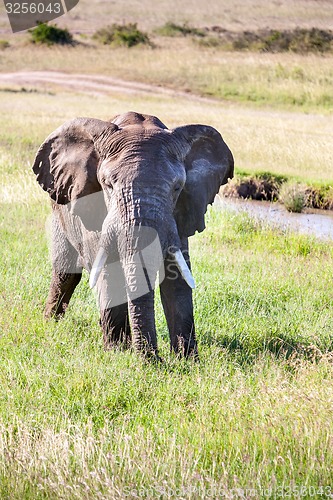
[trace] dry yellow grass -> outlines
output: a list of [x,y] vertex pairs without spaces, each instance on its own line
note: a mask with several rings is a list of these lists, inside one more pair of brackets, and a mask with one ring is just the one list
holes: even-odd
[[253,107],[265,106],[314,112],[331,112],[333,105],[333,56],[305,56],[290,54],[270,54],[230,53],[212,49],[198,47],[189,40],[170,40],[167,46],[158,48],[154,50],[147,48],[121,49],[112,50],[106,47],[83,45],[74,49],[35,47],[24,45],[6,49],[0,59],[0,72],[27,70],[59,70],[71,72],[102,74],[139,82],[146,82],[215,97],[230,101],[244,103]]
[[332,181],[332,162],[333,140],[332,132],[333,116],[308,115],[284,112],[247,109],[231,104],[203,101],[166,96],[156,96],[124,95],[116,92],[105,95],[94,95],[58,91],[53,94],[38,92],[31,93],[23,92],[0,92],[1,131],[0,136],[0,199],[7,202],[17,200],[27,203],[32,197],[39,198],[44,195],[33,180],[30,165],[38,146],[50,132],[66,120],[78,116],[92,116],[104,119],[108,119],[117,114],[131,109],[140,112],[157,115],[170,127],[188,123],[205,123],[214,126],[219,130],[234,153],[237,170],[252,172],[263,170],[296,177],[318,183]]

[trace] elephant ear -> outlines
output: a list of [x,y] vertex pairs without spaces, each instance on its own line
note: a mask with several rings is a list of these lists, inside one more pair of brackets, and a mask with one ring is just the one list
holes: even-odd
[[97,209],[92,212],[91,205],[96,203],[96,197],[87,196],[102,191],[97,178],[97,170],[103,151],[103,141],[119,128],[111,123],[96,119],[78,118],[67,122],[51,133],[40,147],[37,153],[33,166],[33,170],[41,187],[48,193],[53,201],[61,205],[71,203],[70,209],[72,214],[79,215],[87,227],[95,226],[93,216]]
[[173,129],[172,134],[177,140],[178,146],[186,171],[186,181],[183,189],[179,196],[175,210],[175,216],[180,237],[186,237],[194,235],[196,231],[200,232],[205,229],[205,215],[208,204],[212,204],[216,195],[219,191],[221,185],[225,184],[229,178],[233,178],[234,164],[232,153],[217,130],[212,127],[201,125],[189,125]]

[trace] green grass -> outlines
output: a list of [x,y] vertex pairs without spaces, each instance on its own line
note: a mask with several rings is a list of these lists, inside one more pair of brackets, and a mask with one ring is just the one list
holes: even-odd
[[[270,488],[278,492],[282,489],[326,486],[332,484],[332,472],[326,465],[332,461],[332,421],[331,417],[333,316],[331,278],[333,270],[332,245],[262,227],[245,216],[211,210],[207,215],[207,230],[191,240],[193,269],[197,284],[194,299],[201,362],[197,364],[176,361],[169,355],[167,330],[159,299],[156,310],[160,349],[166,363],[161,368],[147,364],[135,352],[104,352],[95,300],[85,276],[64,319],[59,322],[43,322],[42,313],[48,290],[50,271],[45,225],[50,210],[47,197],[36,184],[28,168],[36,149],[47,133],[68,118],[78,115],[92,115],[106,118],[135,104],[135,109],[154,112],[171,126],[198,121],[225,125],[228,144],[235,130],[245,145],[248,129],[247,115],[191,102],[180,116],[180,101],[167,98],[109,97],[21,92],[8,94],[2,104],[2,118],[6,124],[1,133],[0,210],[1,245],[0,250],[0,380],[2,387],[0,402],[0,497],[17,499],[56,498],[120,498],[140,492],[144,498],[158,498],[158,492],[178,491],[186,499],[206,496],[210,490],[231,495],[238,487],[257,497]],[[286,149],[280,141],[280,156],[292,154],[289,144]],[[303,161],[309,161],[308,149],[303,148]],[[246,150],[248,163],[257,160]]]
[[331,246],[308,239],[263,228],[245,216],[210,210],[206,231],[192,239],[193,268],[197,283],[194,302],[201,359],[199,364],[180,362],[169,356],[166,326],[160,304],[157,299],[157,324],[161,351],[166,361],[161,367],[145,363],[135,352],[103,352],[95,302],[85,276],[64,319],[58,323],[42,321],[42,311],[47,292],[50,271],[43,225],[49,210],[47,202],[35,201],[30,203],[1,204],[0,344],[1,380],[0,415],[0,497],[5,498],[122,498],[130,491],[143,491],[143,498],[158,498],[158,491],[181,490],[185,499],[203,497],[209,490],[231,492],[236,488],[251,490],[258,499],[264,489],[309,486],[317,488],[332,484],[332,473],[327,464],[332,463],[332,421],[331,416],[333,315],[331,278],[333,270],[333,254]]

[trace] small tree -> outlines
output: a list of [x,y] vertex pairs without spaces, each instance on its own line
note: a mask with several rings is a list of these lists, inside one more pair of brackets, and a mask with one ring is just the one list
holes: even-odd
[[67,29],[63,29],[59,28],[55,25],[49,25],[45,23],[38,23],[37,27],[36,27],[27,31],[31,34],[32,42],[33,43],[45,44],[49,46],[56,44],[63,44],[61,45],[69,44],[73,44],[73,38],[71,34]]

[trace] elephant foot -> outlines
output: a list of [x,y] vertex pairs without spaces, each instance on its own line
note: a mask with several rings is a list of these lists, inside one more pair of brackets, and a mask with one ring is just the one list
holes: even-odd
[[62,311],[58,311],[58,303],[54,304],[47,305],[44,311],[44,315],[43,315],[45,320],[49,320],[53,319],[57,321],[63,318],[65,314],[65,309],[64,307]]
[[127,339],[123,340],[124,339],[118,339],[116,340],[112,338],[110,338],[110,335],[103,333],[103,341],[104,349],[105,351],[116,350],[124,351],[129,349],[131,346],[131,339]]
[[104,350],[108,351],[112,349],[127,350],[132,344],[131,333],[127,318],[127,316],[119,315],[119,311],[114,308],[103,311],[100,318],[99,323],[103,333]]
[[151,351],[142,351],[144,358],[147,362],[152,363],[158,365],[163,364],[164,362],[163,358],[159,356],[158,352],[153,350],[149,350]]
[[196,341],[192,339],[188,340],[181,336],[177,336],[175,343],[171,345],[171,351],[175,353],[179,358],[183,358],[190,359],[195,361],[199,361],[199,357],[197,345]]

